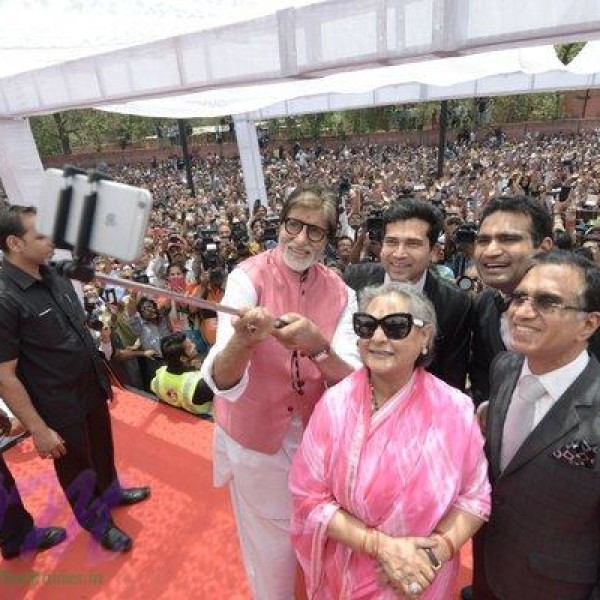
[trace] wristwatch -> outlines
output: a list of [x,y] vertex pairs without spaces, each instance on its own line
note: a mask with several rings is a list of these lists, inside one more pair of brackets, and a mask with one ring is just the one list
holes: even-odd
[[435,554],[431,548],[423,548],[423,549],[427,555],[432,567],[433,571],[438,571],[441,567],[442,566],[440,561]]
[[316,363],[320,363],[327,359],[331,354],[331,350],[329,344],[327,346],[320,350],[308,356],[310,360]]

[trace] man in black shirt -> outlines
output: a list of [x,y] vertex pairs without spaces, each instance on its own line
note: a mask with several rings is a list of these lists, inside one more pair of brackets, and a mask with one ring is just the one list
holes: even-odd
[[112,522],[111,511],[115,506],[136,503],[149,496],[149,488],[121,489],[116,473],[110,419],[106,400],[112,395],[106,370],[92,338],[84,324],[85,314],[70,282],[45,265],[54,251],[50,240],[36,230],[34,208],[11,207],[0,213],[0,248],[5,254],[0,280],[0,395],[29,432],[40,457],[53,459],[58,479],[81,526],[87,529],[106,549],[119,552],[130,550],[132,539]]

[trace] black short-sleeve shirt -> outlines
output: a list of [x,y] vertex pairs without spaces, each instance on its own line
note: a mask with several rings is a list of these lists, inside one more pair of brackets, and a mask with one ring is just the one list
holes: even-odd
[[17,375],[30,396],[34,406],[48,426],[58,428],[82,422],[90,408],[100,401],[105,401],[111,394],[110,384],[105,367],[91,336],[84,323],[85,315],[81,303],[68,279],[58,276],[53,269],[41,266],[42,279],[38,280],[5,259],[0,274],[0,362],[17,360]]

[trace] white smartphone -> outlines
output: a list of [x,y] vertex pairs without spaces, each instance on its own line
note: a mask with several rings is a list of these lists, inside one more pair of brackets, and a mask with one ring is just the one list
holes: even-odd
[[[88,249],[97,254],[105,254],[126,262],[136,260],[142,253],[152,206],[152,196],[148,190],[106,180],[101,180],[94,185],[98,195],[94,219]],[[64,239],[67,243],[76,246],[84,204],[84,198],[93,190],[86,175],[81,175],[65,178],[62,170],[48,168],[45,172],[41,202],[38,208],[37,229],[44,234],[53,238],[61,191],[71,184],[73,189],[71,207],[67,220]]]

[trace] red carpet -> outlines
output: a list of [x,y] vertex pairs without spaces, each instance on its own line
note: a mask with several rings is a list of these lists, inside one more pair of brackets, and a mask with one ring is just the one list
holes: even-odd
[[[113,421],[118,469],[124,486],[151,485],[152,499],[136,506],[119,508],[114,511],[115,521],[135,539],[134,548],[128,555],[117,555],[102,550],[75,522],[57,483],[51,463],[38,458],[29,439],[4,453],[26,504],[38,525],[59,525],[68,528],[68,540],[50,551],[0,563],[0,600],[69,600],[73,599],[184,600],[248,600],[250,596],[244,575],[227,490],[213,488],[211,460],[212,425],[184,412],[117,390],[117,398],[111,409]],[[470,579],[470,552],[463,553],[462,584]]]

